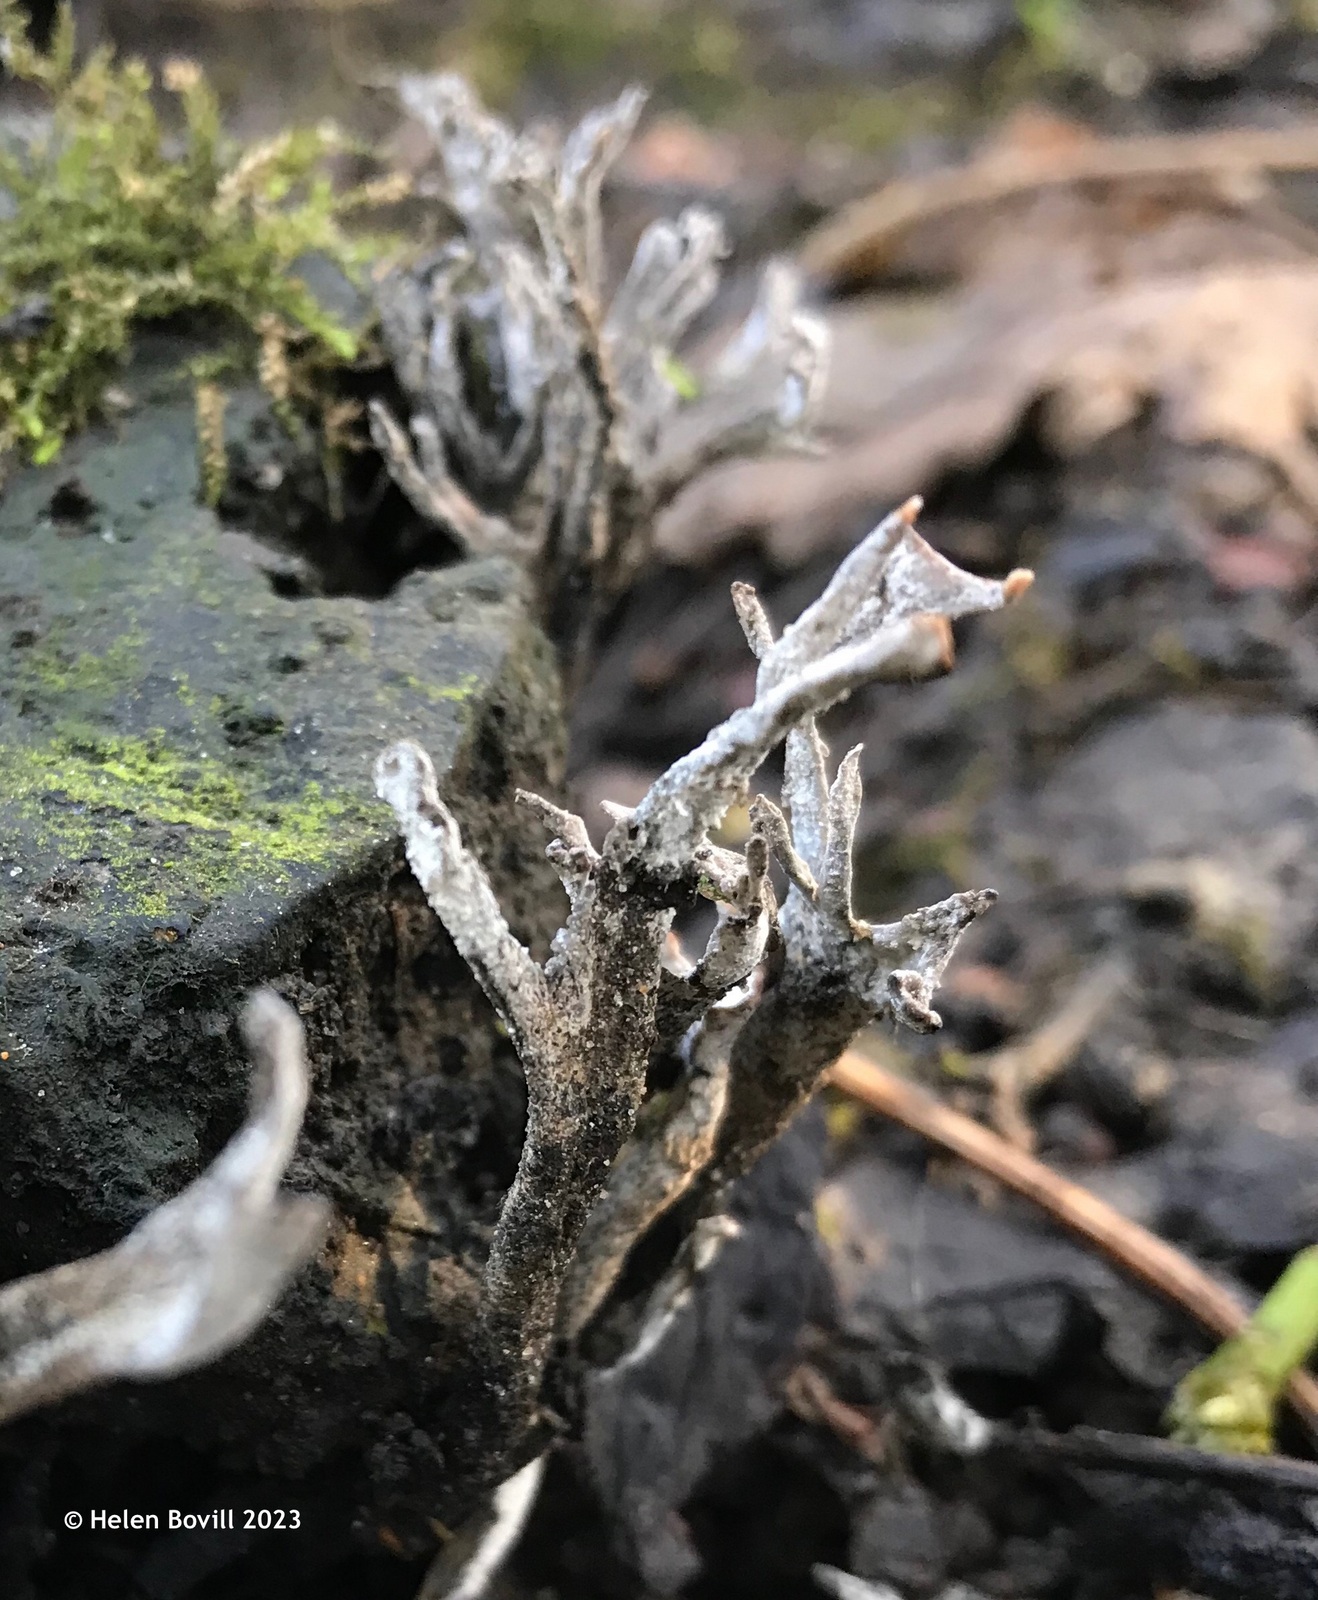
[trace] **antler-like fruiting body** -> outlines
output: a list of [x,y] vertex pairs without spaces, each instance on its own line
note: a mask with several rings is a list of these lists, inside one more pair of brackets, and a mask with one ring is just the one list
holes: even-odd
[[[414,868],[432,904],[506,1023],[527,1071],[528,1125],[518,1173],[504,1201],[485,1271],[475,1380],[496,1415],[484,1419],[510,1446],[529,1421],[553,1337],[579,1335],[603,1303],[634,1240],[704,1173],[710,1193],[743,1171],[785,1124],[859,1029],[881,1016],[922,1032],[939,1026],[933,992],[963,930],[994,901],[992,890],[965,892],[879,928],[856,919],[852,904],[852,843],[862,799],[858,749],[846,755],[830,785],[815,718],[866,681],[947,666],[951,617],[997,608],[1029,584],[1028,573],[997,583],[965,574],[934,552],[914,530],[916,500],[883,521],[844,561],[821,597],[777,638],[757,596],[743,584],[733,601],[759,665],[754,698],[660,776],[635,809],[609,808],[613,823],[597,852],[580,818],[537,796],[520,795],[551,834],[548,850],[569,895],[569,915],[543,968],[511,935],[486,878],[436,792],[428,759],[415,745],[394,745],[377,764],[378,791],[394,808]],[[740,854],[712,844],[711,835],[777,744],[787,740],[783,809],[758,796],[751,837]],[[699,894],[719,902],[719,917],[702,959],[690,962],[672,948],[672,917]],[[669,1106],[635,1129],[652,1058],[676,1051],[681,1073]],[[767,870],[776,855],[789,885],[780,913]]]
[[828,346],[822,322],[802,308],[798,276],[783,263],[768,268],[756,306],[694,402],[685,402],[672,353],[715,294],[726,245],[720,220],[696,206],[647,227],[611,303],[606,304],[600,199],[601,184],[635,129],[645,98],[636,88],[589,115],[561,141],[545,133],[518,133],[482,109],[461,79],[438,75],[401,78],[399,96],[430,137],[440,167],[438,187],[456,222],[456,236],[420,264],[390,273],[377,290],[383,334],[410,412],[406,427],[379,400],[370,409],[373,440],[411,504],[426,518],[447,528],[470,554],[513,554],[534,563],[559,642],[578,644],[580,596],[607,599],[647,554],[656,515],[698,471],[724,457],[803,444],[820,399]]

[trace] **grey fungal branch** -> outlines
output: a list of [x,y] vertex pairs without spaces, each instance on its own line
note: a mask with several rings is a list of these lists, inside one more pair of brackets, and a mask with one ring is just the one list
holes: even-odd
[[[964,573],[933,551],[912,527],[919,502],[911,502],[884,521],[846,558],[821,597],[777,638],[753,590],[739,586],[733,599],[759,665],[754,698],[657,779],[636,809],[610,808],[613,824],[597,852],[581,819],[535,795],[520,796],[549,834],[548,853],[568,895],[569,913],[542,967],[510,932],[485,875],[437,792],[429,758],[411,742],[392,746],[377,763],[377,789],[395,811],[412,865],[431,904],[504,1020],[527,1073],[528,1125],[518,1172],[502,1206],[484,1275],[474,1386],[485,1396],[482,1437],[511,1451],[530,1420],[554,1335],[574,1337],[602,1305],[632,1244],[698,1178],[713,1186],[745,1169],[815,1087],[824,1069],[862,1026],[881,1016],[922,1032],[939,1026],[933,991],[963,929],[992,903],[991,891],[959,894],[883,927],[858,921],[851,905],[852,841],[861,799],[857,751],[845,757],[830,785],[814,719],[865,682],[928,672],[948,663],[951,618],[998,608],[1029,585],[1027,572],[993,583]],[[787,740],[783,808],[758,796],[747,846],[732,852],[710,839],[730,807],[744,800],[766,756]],[[674,915],[700,896],[718,906],[717,923],[700,960],[688,959],[670,934]],[[679,1066],[676,1089],[642,1107],[650,1062],[665,1053]],[[768,869],[776,856],[789,886],[780,911]]]
[[237,1344],[259,1323],[290,1278],[321,1246],[328,1220],[328,1203],[316,1197],[282,1195],[279,1187],[300,1129],[309,1088],[301,1024],[292,1009],[268,989],[254,994],[243,1016],[243,1033],[256,1065],[250,1117],[210,1168],[177,1197],[148,1215],[119,1245],[101,1254],[7,1284],[0,1292],[0,1422],[113,1378],[167,1378],[208,1362]]
[[627,273],[609,300],[601,236],[600,185],[635,129],[645,98],[636,88],[589,115],[562,140],[542,131],[517,132],[483,110],[461,78],[436,75],[403,77],[398,88],[405,106],[430,135],[438,165],[436,188],[453,216],[454,236],[418,264],[391,273],[377,290],[382,329],[408,411],[404,420],[376,401],[371,414],[373,438],[400,486],[419,513],[450,531],[470,554],[510,553],[535,568],[556,634],[569,646],[577,644],[587,596],[597,602],[615,592],[646,553],[656,514],[699,471],[718,459],[803,443],[821,390],[827,349],[822,323],[799,306],[797,276],[783,264],[769,267],[755,308],[693,401],[673,353],[716,291],[726,241],[719,219],[697,207],[646,228]]

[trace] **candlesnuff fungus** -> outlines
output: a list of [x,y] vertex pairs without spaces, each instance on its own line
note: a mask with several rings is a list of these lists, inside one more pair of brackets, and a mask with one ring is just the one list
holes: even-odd
[[[696,1270],[721,1234],[720,1195],[780,1132],[858,1030],[881,1016],[921,1032],[940,1027],[934,991],[965,927],[993,903],[993,891],[966,891],[880,927],[857,919],[852,904],[852,843],[862,798],[858,751],[847,753],[830,781],[815,718],[865,683],[950,666],[953,618],[1000,607],[1030,584],[1028,572],[991,582],[960,571],[916,534],[917,500],[884,519],[843,561],[822,595],[778,636],[752,588],[736,585],[732,601],[758,665],[753,698],[656,779],[636,809],[610,808],[612,825],[597,851],[581,818],[534,794],[518,796],[549,833],[548,854],[567,892],[568,914],[543,965],[511,934],[486,875],[439,795],[429,756],[414,743],[393,744],[377,762],[377,791],[394,809],[411,864],[432,906],[505,1023],[526,1075],[529,1114],[518,1170],[502,1203],[482,1277],[477,1323],[435,1456],[457,1497],[477,1494],[523,1463],[551,1346],[578,1338],[603,1306],[634,1243],[682,1195],[699,1185],[691,1259]],[[629,270],[606,305],[598,188],[641,111],[633,90],[559,140],[515,133],[480,109],[458,80],[404,78],[402,97],[434,137],[457,235],[418,265],[389,274],[378,290],[383,330],[409,416],[373,406],[373,437],[411,501],[475,552],[514,554],[531,568],[552,626],[569,657],[585,643],[598,608],[645,556],[657,513],[705,463],[769,445],[802,447],[826,366],[823,324],[800,308],[793,273],[771,267],[754,311],[690,404],[675,379],[674,346],[714,292],[723,242],[718,222],[698,209],[646,229]],[[211,1169],[111,1251],[0,1289],[0,1417],[114,1376],[168,1375],[210,1358],[246,1334],[322,1235],[324,1203],[277,1193],[305,1105],[306,1078],[297,1019],[268,992],[250,1004],[245,1028],[261,1072],[253,1116]],[[777,746],[787,744],[781,804],[757,795],[744,849],[725,849],[711,837]],[[688,960],[672,935],[674,916],[706,899],[718,920],[700,959]],[[654,1065],[674,1087],[638,1118]],[[787,886],[781,907],[771,868],[776,860]]]
[[[819,599],[777,638],[753,590],[739,585],[733,599],[759,665],[754,698],[654,781],[636,809],[610,808],[613,824],[597,852],[581,819],[535,795],[518,795],[551,834],[547,852],[568,892],[569,913],[543,966],[512,936],[482,866],[466,848],[424,751],[410,741],[393,745],[377,763],[377,790],[395,811],[411,864],[435,911],[502,1017],[526,1071],[529,1119],[518,1172],[503,1202],[484,1273],[471,1383],[486,1408],[478,1428],[488,1448],[511,1450],[530,1421],[553,1336],[578,1334],[602,1303],[638,1234],[703,1173],[712,1198],[774,1139],[858,1030],[882,1015],[922,1033],[941,1026],[932,995],[961,933],[995,899],[992,891],[963,892],[882,927],[859,921],[851,908],[852,840],[861,801],[858,750],[847,754],[830,785],[815,716],[900,662],[928,668],[930,641],[944,651],[948,618],[998,608],[1030,584],[1025,572],[996,583],[965,574],[931,549],[912,527],[920,503],[912,501],[885,520],[848,555]],[[710,836],[776,745],[787,742],[782,809],[759,796],[744,852],[722,848]],[[700,896],[719,906],[718,921],[701,960],[691,963],[672,947],[673,915]],[[669,1113],[635,1132],[651,1061],[675,1054],[683,1070]],[[781,863],[789,885],[780,911],[768,870],[771,855]]]
[[315,1253],[324,1236],[329,1206],[319,1197],[282,1195],[279,1186],[301,1126],[309,1087],[301,1024],[292,1009],[269,989],[253,994],[241,1019],[244,1037],[256,1065],[249,1118],[211,1166],[175,1199],[152,1211],[117,1247],[0,1287],[0,1422],[114,1378],[165,1378],[201,1365],[236,1345],[257,1325],[293,1274]]
[[686,405],[673,349],[716,292],[726,242],[720,220],[696,206],[646,228],[622,282],[608,299],[602,245],[600,184],[635,128],[645,97],[635,88],[585,118],[561,141],[542,131],[518,132],[483,110],[461,78],[405,76],[398,85],[403,103],[430,135],[440,165],[439,186],[457,225],[456,235],[423,262],[388,274],[377,289],[383,336],[410,412],[406,427],[378,400],[370,412],[374,440],[415,509],[452,532],[469,553],[512,553],[534,568],[553,630],[569,650],[578,647],[592,611],[621,587],[650,549],[656,516],[700,469],[729,456],[803,446],[825,376],[826,334],[822,321],[800,307],[797,274],[781,262],[767,269],[755,308],[712,372],[702,376],[700,400]]

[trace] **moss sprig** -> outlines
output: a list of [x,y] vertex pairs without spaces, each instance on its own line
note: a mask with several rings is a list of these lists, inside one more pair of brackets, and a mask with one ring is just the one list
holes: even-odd
[[243,145],[225,136],[215,95],[193,62],[171,62],[162,73],[162,87],[178,100],[181,127],[173,133],[157,113],[152,73],[140,60],[119,60],[105,47],[77,63],[71,8],[64,4],[47,50],[33,46],[15,0],[0,0],[0,62],[11,76],[36,86],[50,101],[49,125],[38,139],[20,148],[0,144],[0,185],[11,213],[0,233],[0,454],[17,448],[35,463],[54,459],[68,435],[93,417],[129,345],[133,325],[192,312],[218,316],[232,327],[253,373],[268,365],[270,327],[278,325],[311,369],[353,360],[361,335],[325,308],[294,270],[299,259],[315,253],[355,279],[391,242],[347,230],[347,218],[382,199],[379,183],[340,193],[332,182],[325,159],[349,146],[332,125],[287,131],[255,145]]

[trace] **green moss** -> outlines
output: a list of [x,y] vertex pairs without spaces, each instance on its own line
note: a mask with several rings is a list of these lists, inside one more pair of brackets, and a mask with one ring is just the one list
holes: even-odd
[[[136,738],[67,728],[40,745],[0,746],[0,790],[19,813],[37,823],[40,845],[73,862],[93,856],[104,859],[114,875],[114,886],[137,916],[159,917],[184,894],[211,901],[237,886],[272,888],[288,882],[290,867],[329,867],[349,845],[377,828],[381,818],[365,803],[325,796],[318,782],[305,781],[292,796],[275,798],[262,791],[239,763],[199,757],[178,749],[161,729]],[[175,854],[164,855],[141,834],[141,822],[182,826],[189,831],[168,841]]]
[[1066,65],[1072,50],[1078,0],[1015,0],[1016,17],[1026,37],[1033,64],[1041,70],[1051,70]]
[[0,143],[0,184],[15,206],[0,235],[0,316],[15,316],[23,332],[0,342],[0,450],[18,447],[38,464],[55,458],[65,438],[95,414],[139,323],[195,312],[219,317],[237,343],[236,361],[289,401],[296,359],[302,378],[355,357],[359,335],[324,309],[294,270],[298,259],[314,252],[354,275],[379,254],[383,242],[349,235],[345,218],[377,195],[373,187],[337,195],[324,169],[324,158],[345,143],[331,128],[288,132],[257,146],[243,147],[223,137],[217,102],[198,69],[179,63],[164,78],[181,111],[182,131],[176,140],[156,115],[151,74],[139,61],[118,62],[103,48],[76,67],[71,8],[63,6],[48,54],[32,47],[16,0],[0,0],[0,60],[10,74],[44,90],[51,107],[50,130],[25,149]]
[[765,82],[756,41],[726,15],[711,14],[701,0],[618,0],[603,6],[596,0],[476,0],[453,47],[457,65],[489,103],[506,106],[529,80],[547,75],[558,79],[578,99],[628,77],[648,83],[661,103],[680,105],[713,123],[759,126],[802,139],[825,138],[860,149],[881,149],[917,132],[931,132],[964,119],[965,112],[940,84],[925,82],[881,90],[842,83],[774,85]]
[[17,676],[20,687],[26,690],[38,689],[54,695],[84,692],[102,696],[131,685],[139,669],[140,653],[146,640],[132,623],[125,632],[102,652],[94,654],[83,651],[72,657],[61,649],[60,641],[72,628],[70,620],[62,617],[39,643],[21,653]]
[[433,684],[411,674],[399,675],[399,681],[411,691],[433,704],[445,703],[466,704],[479,690],[482,682],[476,673],[463,673],[455,684]]
[[714,115],[743,94],[751,78],[746,42],[737,27],[725,17],[710,15],[690,0],[670,6],[655,6],[631,0],[601,6],[596,0],[478,0],[456,45],[459,66],[489,102],[506,104],[531,75],[548,68],[582,89],[619,69],[643,76],[661,92]]

